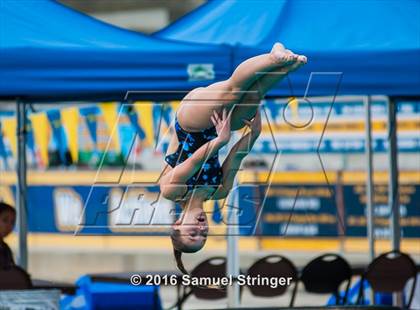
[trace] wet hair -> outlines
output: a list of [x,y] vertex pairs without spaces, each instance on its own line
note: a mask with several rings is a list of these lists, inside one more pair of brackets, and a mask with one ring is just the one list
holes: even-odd
[[[181,233],[179,229],[176,229],[172,228],[170,234],[173,247],[173,252],[177,267],[182,273],[186,275],[190,275],[190,274],[186,269],[184,265],[181,256],[182,258],[182,253],[194,253],[198,251],[202,248],[202,246],[198,247],[190,247],[184,244],[181,240]],[[177,202],[184,205],[182,208],[183,210],[186,203],[187,205],[188,201],[189,200],[182,200]],[[213,287],[205,286],[198,286],[196,287],[207,288],[211,288]]]
[[[177,267],[182,273],[186,275],[190,275],[190,274],[186,269],[182,261],[181,257],[183,252],[186,253],[193,253],[198,251],[202,248],[191,248],[186,246],[179,240],[181,235],[181,233],[176,229],[172,229],[171,234],[171,238],[173,246],[174,257],[177,265]],[[204,289],[210,289],[225,290],[226,288],[218,286],[218,287],[196,285],[196,287]]]
[[196,252],[201,248],[192,248],[185,245],[180,241],[180,237],[181,235],[180,231],[176,229],[172,229],[171,234],[172,245],[173,245],[174,256],[178,269],[184,274],[189,274],[187,270],[185,268],[181,258],[183,252],[186,253],[192,253]]
[[14,214],[15,215],[16,215],[16,211],[15,208],[8,204],[4,202],[1,202],[0,200],[0,214],[2,214],[6,212],[10,212]]
[[[180,231],[177,229],[172,228],[170,234],[173,247],[173,251],[175,260],[177,265],[177,268],[184,274],[190,275],[189,274],[188,272],[185,268],[181,257],[183,252],[186,253],[193,253],[198,252],[199,248],[198,249],[191,247],[186,246],[184,243],[182,243],[180,239],[181,235]],[[188,202],[188,200],[187,199],[183,199],[176,202],[181,206],[182,210]]]
[[184,266],[181,258],[182,254],[182,252],[174,247],[173,249],[174,253],[174,257],[177,265],[177,268],[184,274],[189,275],[188,271],[186,270]]

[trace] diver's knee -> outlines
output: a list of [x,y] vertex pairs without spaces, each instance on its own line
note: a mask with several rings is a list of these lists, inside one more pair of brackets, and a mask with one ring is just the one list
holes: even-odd
[[227,103],[231,105],[232,101],[236,101],[240,99],[242,94],[241,87],[232,79],[230,79],[226,81],[226,89]]

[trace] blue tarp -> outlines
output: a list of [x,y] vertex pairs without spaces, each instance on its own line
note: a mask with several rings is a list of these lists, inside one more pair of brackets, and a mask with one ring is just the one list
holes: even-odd
[[147,310],[161,310],[162,308],[159,292],[159,286],[153,285],[134,285],[130,283],[102,282],[96,281],[88,275],[83,275],[75,283],[78,288],[75,295],[66,295],[60,302],[60,309],[65,310],[80,310],[99,309],[104,310],[109,309],[134,310],[138,309]]
[[398,95],[420,95],[420,0],[362,0],[344,1],[310,0],[212,0],[154,35],[156,37],[188,42],[229,44],[235,47],[234,56],[234,66],[254,55],[268,52],[276,41],[280,41],[295,52],[307,55],[309,62],[305,67],[289,76],[290,82],[285,80],[269,93],[273,95],[334,95],[337,89],[338,94],[375,94]]
[[188,90],[228,77],[231,71],[230,54],[231,48],[227,46],[172,42],[150,37],[134,32],[115,27],[92,18],[51,0],[0,0],[0,99],[20,97],[25,100],[37,100],[110,99],[121,100],[128,90],[152,92],[148,96],[156,99],[156,94],[163,94],[159,91]]

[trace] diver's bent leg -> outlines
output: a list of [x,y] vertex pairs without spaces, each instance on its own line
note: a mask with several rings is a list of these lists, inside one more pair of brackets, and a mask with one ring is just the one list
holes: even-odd
[[259,105],[266,94],[272,87],[286,77],[288,73],[295,71],[305,64],[307,61],[305,56],[298,56],[297,61],[288,66],[282,67],[267,73],[251,85],[248,92],[244,94],[239,103],[235,105],[233,112],[232,110],[231,126],[231,130],[237,130],[243,128],[245,125],[242,120],[245,119],[249,120],[254,117]]
[[208,86],[195,89],[188,94],[182,101],[181,105],[178,110],[177,113],[178,122],[182,128],[188,131],[199,131],[213,126],[211,118],[215,110],[218,114],[224,109],[231,110],[233,103],[239,99],[239,92],[234,91],[229,80],[224,81],[217,82]]
[[230,79],[235,89],[245,90],[249,89],[256,79],[258,79],[265,73],[280,67],[289,65],[291,62],[296,61],[298,56],[285,48],[281,43],[277,42],[273,46],[270,52],[250,58],[241,63],[235,70]]

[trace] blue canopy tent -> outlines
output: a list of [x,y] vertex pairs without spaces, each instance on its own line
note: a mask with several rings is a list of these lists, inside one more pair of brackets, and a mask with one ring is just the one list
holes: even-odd
[[[227,77],[231,71],[230,56],[230,48],[226,46],[175,42],[150,37],[110,25],[68,8],[54,1],[48,0],[2,0],[0,4],[1,35],[0,40],[0,98],[18,98],[25,101],[90,100],[124,100],[127,91],[144,91],[148,93],[138,97],[147,97],[155,99],[159,96],[165,97],[163,93],[169,91],[186,91]],[[170,93],[170,99],[174,99],[174,94]],[[183,97],[181,92],[177,97]]]
[[[420,2],[407,0],[397,1],[356,0],[352,1],[266,0],[210,0],[205,4],[162,30],[155,33],[155,37],[187,42],[230,44],[234,47],[233,61],[235,66],[249,57],[269,52],[273,44],[278,41],[297,53],[308,56],[308,64],[291,75],[269,91],[268,96],[365,95],[364,99],[366,111],[367,203],[368,231],[370,257],[374,258],[373,212],[373,177],[371,141],[370,95],[381,94],[392,96],[419,96],[420,89]],[[395,111],[396,105],[394,100],[390,100],[388,109],[389,197],[389,204],[391,212],[391,239],[393,249],[399,249],[400,243],[396,125]],[[228,273],[238,274],[239,266],[235,246],[236,240],[231,240],[232,245],[228,250]],[[236,306],[239,302],[239,289],[235,286],[229,293],[229,306]]]
[[0,100],[17,100],[18,134],[18,166],[17,207],[18,213],[17,226],[19,237],[19,263],[23,268],[27,268],[26,213],[26,169],[25,140],[26,102],[38,102],[80,100],[98,101],[102,100],[167,99],[175,99],[183,97],[187,91],[228,77],[231,71],[231,47],[201,44],[174,42],[145,36],[138,33],[118,28],[94,19],[51,0],[0,0]]
[[[258,1],[212,0],[160,31],[154,34],[155,37],[187,42],[230,44],[234,46],[234,66],[252,56],[270,51],[274,42],[279,41],[294,51],[308,56],[308,64],[290,76],[294,95],[305,95],[311,72],[329,73],[333,72],[341,74],[341,83],[338,90],[338,94],[357,94],[418,95],[420,83],[420,22],[420,1],[397,1],[356,0],[352,1],[263,0]],[[332,79],[325,76],[316,78],[316,84],[308,90],[311,95],[332,95],[336,88]],[[268,92],[271,96],[291,95],[290,89],[282,84]]]

